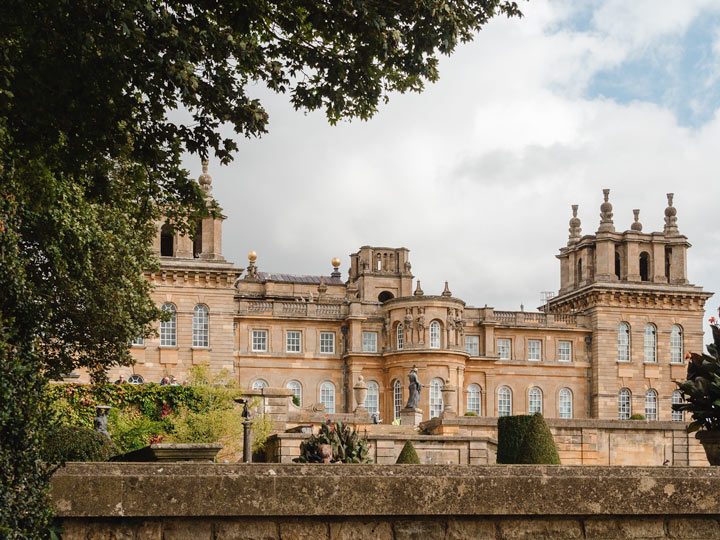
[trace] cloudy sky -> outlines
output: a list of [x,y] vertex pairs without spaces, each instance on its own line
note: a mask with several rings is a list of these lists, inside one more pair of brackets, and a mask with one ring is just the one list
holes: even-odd
[[[439,294],[448,279],[452,293],[472,305],[490,304],[498,309],[530,309],[540,304],[541,291],[559,289],[559,263],[554,256],[567,240],[571,204],[578,204],[584,233],[596,232],[603,188],[610,188],[616,231],[630,229],[633,208],[639,208],[644,231],[662,231],[667,192],[674,192],[680,230],[693,245],[688,257],[689,281],[720,293],[720,232],[717,221],[720,194],[720,3],[715,0],[642,0],[624,1],[533,0],[522,4],[524,19],[492,20],[474,42],[460,46],[452,57],[442,59],[439,82],[428,86],[423,94],[397,95],[370,121],[329,126],[322,113],[305,114],[292,110],[285,97],[254,89],[270,113],[269,134],[258,140],[242,140],[235,161],[226,168],[211,160],[214,193],[228,217],[224,229],[225,256],[244,268],[248,250],[257,250],[260,270],[302,274],[328,274],[332,257],[340,256],[345,277],[350,253],[365,244],[409,248],[413,271],[427,294]],[[708,302],[710,311],[720,305],[720,294]],[[199,173],[199,163],[187,160],[186,167]]]

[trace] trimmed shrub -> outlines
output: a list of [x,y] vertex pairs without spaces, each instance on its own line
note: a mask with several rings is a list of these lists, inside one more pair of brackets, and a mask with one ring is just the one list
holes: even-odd
[[530,417],[530,421],[527,426],[527,431],[518,451],[516,463],[520,464],[561,464],[560,460],[552,434],[543,417],[540,413],[536,413]]
[[518,415],[514,416],[506,416],[498,418],[498,436],[497,463],[502,464],[512,464],[517,463],[517,455],[528,428],[531,419],[531,415]]
[[99,433],[86,427],[66,425],[57,425],[50,430],[43,449],[43,459],[48,462],[97,461],[108,461],[110,457],[119,453],[114,443]]
[[636,414],[632,414],[629,418],[631,420],[646,420],[646,418],[644,414],[638,413],[634,413]]
[[477,417],[478,415],[478,414],[472,411],[466,411],[464,414],[464,416],[472,416]]
[[420,464],[419,458],[417,454],[411,441],[408,440],[403,447],[397,459],[396,464]]

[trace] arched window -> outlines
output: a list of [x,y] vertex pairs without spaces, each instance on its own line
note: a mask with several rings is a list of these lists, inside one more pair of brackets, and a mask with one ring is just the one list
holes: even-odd
[[571,390],[567,388],[562,388],[559,393],[559,418],[573,418],[573,407],[572,400],[573,398]]
[[619,251],[618,251],[616,247],[615,256],[615,274],[617,278],[617,279],[621,279],[621,259]]
[[648,252],[641,252],[639,258],[639,269],[641,281],[649,281],[650,265],[650,261]]
[[202,253],[202,221],[198,221],[193,242],[193,254],[194,258],[199,258]]
[[437,349],[441,348],[441,329],[439,321],[432,321],[430,325],[430,348]]
[[369,381],[367,384],[368,390],[365,401],[365,407],[368,411],[370,415],[375,414],[379,412],[379,387],[377,383],[373,381]]
[[479,416],[481,413],[481,389],[479,385],[475,384],[470,384],[467,389],[467,404],[466,411],[475,413]]
[[383,303],[394,298],[394,295],[389,291],[384,291],[379,294],[378,299],[379,302]]
[[257,380],[253,382],[252,387],[251,385],[252,390],[261,390],[264,388],[268,387],[268,383],[264,380],[260,379],[257,379]]
[[[673,404],[680,404],[684,402],[682,394],[679,390],[672,391],[671,402]],[[672,421],[684,421],[684,411],[675,411],[673,408],[671,417]]]
[[302,407],[302,386],[298,380],[292,380],[287,383],[286,387],[293,392],[294,400],[296,402],[296,406]]
[[209,318],[207,306],[199,304],[194,307],[193,322],[192,347],[209,347]]
[[430,384],[430,418],[438,417],[442,413],[444,406],[442,399],[442,394],[443,380],[439,378],[433,378]]
[[582,280],[583,279],[582,272],[582,259],[580,258],[577,262],[577,268],[576,283],[579,284]]
[[624,388],[619,391],[618,397],[618,419],[622,420],[626,420],[630,418],[631,412],[631,394],[629,389]]
[[671,265],[672,255],[672,248],[666,246],[665,251],[665,273],[666,279],[670,282]]
[[656,342],[656,326],[650,323],[645,325],[644,344],[644,361],[647,363],[657,363]]
[[161,227],[160,238],[160,252],[161,256],[172,257],[174,254],[174,241],[173,228],[167,223]]
[[657,393],[654,389],[650,389],[646,391],[645,398],[645,416],[647,420],[658,420],[658,400]]
[[505,386],[500,386],[497,391],[497,409],[499,417],[512,415],[512,394],[510,389]]
[[533,387],[529,390],[528,397],[528,413],[533,414],[537,412],[542,413],[542,405],[543,397],[541,389],[538,387]]
[[396,331],[397,343],[397,350],[401,350],[403,349],[404,339],[404,335],[402,323],[398,323]]
[[674,325],[671,327],[670,340],[670,346],[671,352],[670,359],[671,363],[676,363],[680,364],[683,363],[683,337],[682,328],[678,325]]
[[320,399],[323,404],[325,408],[326,413],[331,414],[335,414],[335,386],[330,382],[325,382],[321,384],[320,393]]
[[399,380],[395,380],[393,386],[393,396],[394,420],[400,419],[400,412],[403,406],[402,399],[403,397],[401,384]]
[[161,306],[162,311],[171,312],[171,318],[166,321],[161,321],[160,328],[160,346],[177,346],[177,323],[176,308],[174,304],[170,303],[166,303]]
[[618,326],[618,336],[617,340],[618,344],[618,362],[630,362],[630,328],[628,324],[622,321]]
[[140,385],[144,383],[144,380],[142,376],[137,374],[131,374],[128,379],[128,383],[133,384]]

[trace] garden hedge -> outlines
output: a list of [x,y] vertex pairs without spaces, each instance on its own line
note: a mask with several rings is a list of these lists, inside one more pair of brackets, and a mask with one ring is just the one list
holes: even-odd
[[498,440],[497,463],[502,464],[559,464],[560,460],[554,440],[548,426],[540,413],[532,415],[523,415],[500,417],[498,421]]
[[90,428],[66,425],[57,425],[50,429],[43,450],[43,459],[48,462],[59,463],[78,461],[90,462],[95,461],[108,461],[110,457],[118,454],[117,448],[111,440]]

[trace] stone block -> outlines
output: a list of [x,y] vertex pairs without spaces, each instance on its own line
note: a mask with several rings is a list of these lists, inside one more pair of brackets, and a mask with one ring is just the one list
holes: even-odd
[[499,528],[498,540],[571,540],[583,538],[583,533],[581,525],[578,520],[555,519],[506,519],[498,522]]
[[215,523],[215,538],[218,540],[277,540],[279,537],[279,529],[277,524],[271,520],[267,520],[259,519],[255,520],[251,519],[237,519],[233,520],[220,520]]
[[496,526],[494,522],[490,520],[474,519],[463,519],[449,518],[445,540],[495,540],[496,534]]
[[668,522],[668,533],[671,538],[675,538],[687,540],[693,539],[714,540],[720,539],[720,525],[717,520],[710,518],[704,518],[699,517],[695,518],[671,518]]
[[[99,521],[87,523],[84,539],[89,540],[135,540],[135,533],[133,523],[125,520],[114,520],[110,521]],[[66,538],[64,533],[61,538]]]
[[80,519],[64,519],[61,524],[63,530],[62,535],[62,540],[85,540],[87,531],[87,522]]
[[138,524],[136,531],[136,540],[162,540],[162,526],[160,521],[156,520],[144,520]]
[[584,521],[586,540],[625,539],[629,540],[640,539],[661,538],[665,537],[664,523],[662,518],[658,518],[650,519],[638,518],[617,519],[613,518],[589,518]]
[[279,522],[280,540],[322,540],[329,538],[329,527],[328,523],[299,519],[288,519]]
[[330,540],[384,540],[392,538],[392,528],[390,522],[386,521],[371,521],[349,520],[348,521],[336,522],[330,524]]
[[209,520],[198,520],[178,518],[176,519],[167,519],[163,521],[163,540],[213,540],[212,522]]
[[397,521],[393,524],[394,536],[394,540],[426,540],[444,538],[445,524],[441,519],[430,520],[426,519],[419,519],[417,520],[401,520]]

